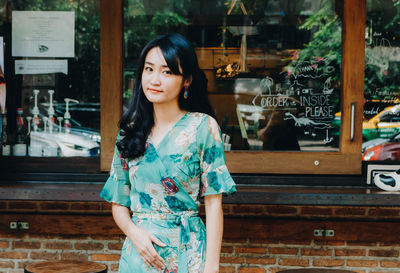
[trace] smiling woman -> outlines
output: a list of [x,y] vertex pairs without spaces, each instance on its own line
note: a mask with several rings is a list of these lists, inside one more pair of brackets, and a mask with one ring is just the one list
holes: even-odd
[[[101,197],[113,204],[113,216],[118,226],[127,236],[122,251],[120,263],[120,272],[179,272],[186,273],[195,272],[214,273],[219,272],[219,260],[221,247],[223,226],[222,193],[235,193],[235,185],[225,164],[223,143],[218,125],[214,118],[207,97],[204,75],[199,68],[195,53],[189,44],[181,35],[172,34],[154,39],[143,49],[139,61],[139,71],[129,109],[124,115],[120,123],[121,130],[117,140],[110,176],[101,193]],[[203,196],[206,210],[207,228],[198,215],[201,197]],[[132,220],[129,209],[133,212]]]

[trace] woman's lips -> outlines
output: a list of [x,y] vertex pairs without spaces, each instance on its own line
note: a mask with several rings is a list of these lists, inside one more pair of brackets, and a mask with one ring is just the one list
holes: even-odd
[[156,89],[148,88],[149,91],[154,94],[157,94],[163,91]]

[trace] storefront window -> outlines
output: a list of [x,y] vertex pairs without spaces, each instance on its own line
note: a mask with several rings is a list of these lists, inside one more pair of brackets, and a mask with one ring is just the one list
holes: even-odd
[[100,51],[100,13],[98,0],[47,0],[43,1],[35,0],[7,1],[1,1],[0,40],[5,47],[0,47],[0,63],[6,84],[0,86],[1,132],[1,156],[59,157],[97,157],[100,153]]
[[363,160],[367,161],[372,160],[400,160],[400,80],[399,76],[400,72],[400,1],[383,0],[381,1],[367,1],[367,15],[365,36],[366,40],[365,59],[365,82],[364,103],[363,142]]
[[202,1],[170,0],[149,1],[145,0],[126,0],[124,6],[124,89],[125,107],[132,91],[133,82],[137,71],[137,61],[141,48],[155,36],[173,32],[181,33],[191,41],[195,48],[201,67],[207,76],[209,96],[226,141],[226,150],[304,151],[339,151],[340,127],[340,106],[342,39],[342,19],[343,1],[325,0],[304,0],[300,1],[282,0],[267,1],[213,0]]

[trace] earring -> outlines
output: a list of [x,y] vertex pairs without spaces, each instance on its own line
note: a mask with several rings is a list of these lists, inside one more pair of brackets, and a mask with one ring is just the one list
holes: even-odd
[[186,86],[185,88],[184,95],[184,99],[187,99],[189,94],[188,92],[188,88]]

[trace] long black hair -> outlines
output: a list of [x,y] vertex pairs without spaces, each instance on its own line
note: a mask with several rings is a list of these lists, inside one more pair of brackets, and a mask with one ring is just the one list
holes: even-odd
[[184,79],[192,78],[188,91],[188,97],[184,99],[184,89],[182,88],[178,99],[179,107],[183,110],[190,112],[201,112],[209,115],[215,118],[215,115],[208,98],[207,93],[207,80],[203,72],[199,67],[198,61],[194,50],[187,40],[182,36],[178,34],[171,34],[159,37],[149,42],[143,49],[140,55],[138,65],[138,71],[132,96],[127,111],[123,114],[119,124],[123,138],[116,144],[123,158],[137,158],[144,154],[146,141],[154,124],[153,105],[144,94],[141,81],[146,56],[151,49],[158,47],[161,51],[171,72],[175,74],[182,75]]

